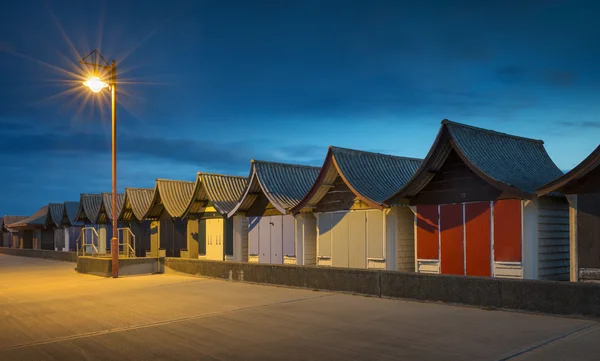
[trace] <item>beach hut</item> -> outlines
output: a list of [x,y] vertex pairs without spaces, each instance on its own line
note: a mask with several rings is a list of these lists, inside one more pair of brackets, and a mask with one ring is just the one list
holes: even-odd
[[15,248],[28,249],[41,249],[42,233],[42,229],[45,225],[48,212],[48,206],[46,205],[37,210],[34,214],[29,217],[15,223],[7,224],[7,228],[13,229],[18,231],[19,247]]
[[101,225],[97,224],[103,199],[102,194],[81,194],[79,204],[75,221],[83,224],[82,232],[80,236],[78,236],[78,244],[76,247],[81,248],[83,241],[87,244],[95,244],[99,254],[105,254],[110,245],[110,239],[106,239],[108,235],[112,235],[112,227],[109,225]]
[[64,203],[48,203],[47,212],[45,223],[41,231],[41,241],[40,248],[47,250],[56,250],[56,242],[60,243],[63,242],[64,233],[60,227],[64,213]]
[[142,257],[151,256],[151,221],[143,219],[150,206],[154,193],[154,188],[125,188],[123,203],[119,217],[120,222],[127,226],[135,237],[135,251],[137,257]]
[[569,172],[555,180],[537,189],[537,196],[542,197],[557,192],[567,195],[570,205],[569,217],[570,231],[570,280],[574,282],[581,281],[600,281],[600,145],[587,158]]
[[194,182],[175,180],[157,179],[156,182],[151,203],[143,219],[154,221],[153,225],[151,243],[151,252],[153,256],[180,257],[182,249],[186,252],[188,233],[190,237],[197,237],[198,227],[198,220],[187,220],[183,218],[185,212],[192,196],[194,189]]
[[20,246],[19,244],[18,231],[7,227],[8,224],[12,224],[28,218],[27,216],[15,216],[7,215],[0,218],[0,233],[2,236],[2,246],[9,248],[19,248]]
[[246,243],[248,250],[248,262],[254,262],[276,264],[314,264],[315,232],[316,223],[314,216],[304,214],[294,217],[290,211],[304,196],[314,182],[319,172],[319,167],[252,160],[247,186],[243,194],[233,209],[229,212],[228,217],[243,216],[248,217],[247,236],[243,226],[239,235],[241,252],[245,256]]
[[407,206],[386,207],[383,202],[400,189],[410,178],[421,163],[421,159],[403,157],[336,147],[330,147],[318,176],[307,194],[291,211],[295,213],[315,214],[317,221],[317,265],[347,268],[380,269],[410,271],[414,270],[414,215]]
[[247,250],[242,247],[242,234],[247,234],[247,218],[241,215],[236,215],[231,218],[226,217],[236,205],[247,185],[247,179],[243,177],[214,174],[199,172],[189,204],[183,215],[184,218],[199,221],[196,237],[188,237],[187,248],[186,258],[199,258],[222,261],[224,260],[247,261]]
[[[105,239],[106,249],[110,251],[114,225],[112,215],[112,192],[104,192],[100,194],[102,200],[99,209],[98,216],[95,223],[98,225],[100,240]],[[128,229],[123,229],[121,224],[117,221],[117,236],[119,245],[127,241],[131,238]],[[124,194],[117,193],[116,201],[117,205],[116,214],[117,212],[117,220],[123,206],[124,198]]]
[[[56,229],[55,237],[56,251],[75,252],[77,249],[76,241],[81,234],[81,229],[84,227],[82,222],[77,221],[77,211],[79,208],[79,202],[71,201],[67,201],[62,204],[64,205],[63,209],[62,218],[59,223],[60,227]],[[59,213],[55,216],[58,217]],[[55,220],[58,218],[52,218]]]
[[541,140],[525,138],[443,120],[437,136],[426,158],[410,181],[385,203],[391,205],[408,200],[416,213],[416,259],[415,268],[417,272],[510,278],[557,280],[568,278],[569,265],[568,204],[564,196],[550,194],[542,197],[536,196],[535,189],[563,174],[549,157]]

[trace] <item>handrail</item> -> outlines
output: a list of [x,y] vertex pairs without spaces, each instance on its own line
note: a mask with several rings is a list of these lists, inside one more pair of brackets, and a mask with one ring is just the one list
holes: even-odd
[[[96,236],[96,240],[100,239],[99,238],[99,235],[97,231],[94,227],[83,227],[80,232],[79,236],[76,241],[77,253],[78,255],[79,253],[79,241],[82,240],[82,255],[85,256],[86,251],[86,247],[90,247],[94,250],[96,255],[100,254],[98,249],[94,243],[94,235]],[[86,243],[86,238],[88,237],[85,237],[86,233],[84,232],[92,230],[92,237],[91,243]],[[92,252],[92,257],[94,254],[94,252]],[[83,235],[83,240],[82,238]]]
[[[118,243],[119,246],[123,246],[124,247],[123,252],[127,257],[129,257],[131,251],[132,257],[136,257],[135,246],[136,241],[135,243],[136,238],[134,234],[129,227],[124,227],[120,228],[117,228],[118,236],[121,235],[123,236],[121,238],[122,242]],[[128,242],[124,242],[123,240],[126,233],[128,233],[128,237],[127,238]],[[131,245],[130,239],[133,239],[133,248]]]

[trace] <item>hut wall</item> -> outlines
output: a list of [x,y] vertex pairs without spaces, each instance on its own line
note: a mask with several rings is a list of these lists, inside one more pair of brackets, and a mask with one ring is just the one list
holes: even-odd
[[54,238],[54,234],[55,232],[54,228],[47,228],[40,230],[40,236],[41,234],[39,246],[38,248],[45,250],[54,250],[55,248],[54,242],[55,242]]
[[577,248],[578,268],[600,268],[600,192],[596,193],[581,194],[577,196],[575,228],[577,244]]
[[54,240],[53,249],[57,251],[63,251],[63,250],[65,246],[65,229],[63,228],[54,228],[53,230],[54,236],[53,234]]
[[151,257],[159,257],[160,241],[160,222],[158,221],[152,221],[150,225],[150,251]]
[[150,221],[140,221],[134,220],[127,223],[127,225],[135,237],[135,249],[136,257],[146,257],[146,252],[150,253]]
[[248,217],[241,215],[234,215],[231,219],[233,224],[232,227],[233,232],[232,236],[233,240],[233,251],[234,261],[239,262],[248,262],[248,221]]
[[200,239],[199,238],[199,221],[196,219],[191,219],[187,221],[187,232],[186,236],[187,240],[187,252],[188,258],[193,259],[198,259],[198,252]]
[[295,225],[296,229],[295,233],[296,255],[296,262],[300,265],[316,265],[316,238],[317,232],[316,217],[311,213],[300,213],[295,218]]
[[21,242],[22,240],[20,232],[11,232],[12,248],[22,248],[22,244]]
[[2,236],[2,246],[7,248],[12,246],[12,240],[11,233],[9,232],[1,232]]
[[20,244],[20,248],[23,249],[33,249],[34,247],[34,231],[32,230],[20,230],[19,232]]
[[[569,210],[569,206],[566,198],[550,197],[541,197],[538,201],[537,234],[538,258],[537,262],[539,279],[544,280],[569,280],[570,264]],[[597,247],[596,252],[600,251]]]
[[425,187],[410,202],[411,205],[434,205],[481,201],[489,201],[497,199],[501,195],[501,191],[491,186],[470,170],[454,150],[452,150],[444,163],[437,173]]
[[167,212],[163,212],[160,218],[159,235],[160,248],[165,250],[166,257],[180,257],[181,250],[186,248],[187,244],[187,221],[170,217]]
[[406,272],[415,272],[415,248],[414,235],[415,215],[411,209],[407,207],[394,207],[387,210],[386,221],[386,238],[389,246],[387,250],[387,270],[396,270]]

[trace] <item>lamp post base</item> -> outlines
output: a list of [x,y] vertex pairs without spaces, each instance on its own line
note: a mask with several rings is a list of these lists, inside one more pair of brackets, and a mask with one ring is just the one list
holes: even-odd
[[118,239],[114,236],[111,240],[111,246],[112,266],[112,277],[114,278],[118,278],[118,259],[119,251],[118,247],[119,247],[118,243]]

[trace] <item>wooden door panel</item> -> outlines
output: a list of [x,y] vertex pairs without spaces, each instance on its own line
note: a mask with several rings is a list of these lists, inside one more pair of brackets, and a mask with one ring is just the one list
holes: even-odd
[[491,233],[490,202],[479,202],[477,203],[469,203],[465,204],[465,214],[466,274],[473,276],[482,276],[491,277]]
[[440,229],[441,251],[441,274],[447,274],[464,275],[464,254],[463,215],[463,209],[462,204],[453,204],[449,205],[440,205]]

